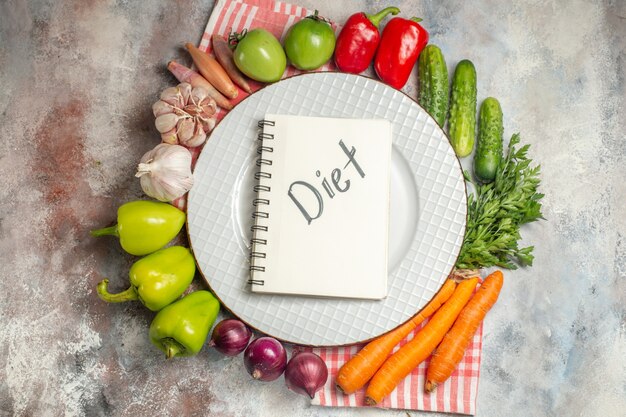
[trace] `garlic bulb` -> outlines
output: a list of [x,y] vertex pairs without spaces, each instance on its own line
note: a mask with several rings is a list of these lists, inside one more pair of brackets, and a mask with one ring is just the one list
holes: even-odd
[[149,196],[161,201],[168,202],[180,197],[190,190],[193,184],[193,178],[191,170],[191,164],[192,160],[191,153],[183,146],[161,143],[142,157],[137,169],[136,177],[140,177],[141,186],[144,192]]
[[217,107],[215,102],[208,94],[207,90],[202,87],[193,87],[187,83],[181,83],[177,86],[165,89],[160,95],[160,99],[152,107],[155,118],[155,126],[161,134],[162,141],[169,144],[179,144],[188,147],[196,147],[201,145],[206,141],[207,133],[211,131],[215,125]]

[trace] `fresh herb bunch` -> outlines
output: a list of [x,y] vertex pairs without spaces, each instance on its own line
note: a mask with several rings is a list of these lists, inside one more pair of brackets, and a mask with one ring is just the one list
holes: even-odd
[[506,158],[501,159],[494,182],[481,185],[474,183],[466,171],[465,178],[475,186],[476,192],[468,197],[468,209],[469,213],[464,241],[456,265],[457,269],[477,269],[495,266],[510,269],[516,269],[518,265],[524,266],[532,264],[534,258],[532,254],[533,246],[519,248],[520,226],[543,218],[540,201],[544,194],[538,192],[540,166],[531,167],[532,160],[527,157],[529,145],[522,146],[518,151],[514,147],[520,142],[519,134],[514,134],[510,140]]

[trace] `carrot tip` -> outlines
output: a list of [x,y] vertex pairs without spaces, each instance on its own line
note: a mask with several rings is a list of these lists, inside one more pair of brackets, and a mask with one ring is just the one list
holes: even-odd
[[435,383],[431,381],[427,381],[425,384],[425,392],[430,394],[431,393],[435,391],[437,387],[437,383]]
[[186,43],[185,44],[186,49],[193,49],[194,47],[194,45],[192,43],[188,42]]
[[370,397],[366,397],[365,400],[365,404],[369,406],[374,406],[378,403],[375,400]]

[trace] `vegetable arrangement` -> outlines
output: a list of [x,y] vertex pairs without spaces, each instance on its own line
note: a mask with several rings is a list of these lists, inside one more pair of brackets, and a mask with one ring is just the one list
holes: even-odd
[[149,333],[150,338],[155,345],[166,353],[168,359],[177,356],[189,356],[198,353],[203,345],[219,311],[219,302],[209,291],[197,291],[179,299],[189,286],[195,274],[195,261],[189,249],[179,246],[164,247],[179,233],[186,219],[185,213],[167,203],[139,200],[123,204],[118,210],[118,223],[111,227],[91,231],[92,236],[113,235],[119,237],[122,248],[129,253],[135,255],[147,255],[134,263],[129,272],[131,287],[122,293],[112,294],[108,292],[108,279],[101,281],[97,287],[98,296],[105,301],[115,303],[139,299],[148,309],[157,312],[152,322]]
[[[157,201],[133,201],[118,207],[118,225],[92,231],[92,236],[117,235],[125,252],[142,257],[129,268],[130,288],[118,294],[109,294],[107,278],[99,283],[96,291],[102,300],[114,303],[137,300],[156,313],[149,330],[149,338],[168,358],[195,355],[202,349],[220,310],[219,301],[208,291],[195,291],[181,298],[195,276],[195,262],[189,249],[179,246],[164,247],[182,230],[186,213],[167,203],[181,197],[193,187],[191,148],[202,146],[215,126],[219,108],[228,111],[241,92],[252,93],[248,79],[268,84],[280,80],[288,64],[305,71],[319,68],[333,57],[338,70],[359,74],[371,66],[382,81],[399,90],[406,84],[417,62],[419,86],[417,100],[442,128],[446,126],[455,155],[465,158],[474,151],[473,168],[475,180],[465,171],[466,180],[474,184],[476,192],[469,195],[466,235],[454,271],[428,305],[403,325],[367,344],[340,369],[335,382],[338,389],[348,395],[366,386],[366,403],[374,405],[390,394],[399,382],[425,359],[432,355],[426,377],[425,392],[432,392],[450,377],[482,320],[496,301],[503,284],[503,273],[497,270],[487,277],[477,289],[479,270],[495,266],[509,269],[532,264],[532,247],[518,248],[521,225],[542,218],[539,187],[539,170],[527,156],[528,144],[516,150],[520,136],[514,134],[503,157],[503,111],[497,98],[487,97],[481,104],[476,138],[477,73],[472,61],[465,59],[457,64],[450,86],[447,65],[440,47],[428,43],[429,35],[417,18],[392,17],[380,33],[379,26],[387,16],[400,14],[398,7],[388,7],[375,14],[356,13],[349,17],[336,39],[331,23],[316,12],[289,27],[283,43],[263,27],[230,34],[229,38],[213,33],[211,40],[214,57],[189,43],[184,44],[199,72],[171,60],[166,67],[181,84],[164,90],[152,108],[161,143],[142,157],[136,170],[144,193]],[[285,347],[275,338],[263,336],[250,341],[253,333],[238,319],[226,319],[215,325],[208,345],[228,357],[243,354],[244,367],[255,380],[274,381],[284,373],[288,389],[313,398],[328,380],[328,370],[321,357],[309,352],[295,353],[288,362]],[[395,347],[427,319],[431,319],[409,342],[392,354]]]
[[451,296],[433,316],[426,325],[414,338],[386,360],[370,381],[366,391],[366,403],[372,405],[377,404],[395,388],[398,383],[431,354],[453,324],[456,318],[471,296],[478,282],[478,278],[472,278],[459,283]]
[[395,346],[426,319],[436,311],[450,298],[456,287],[456,281],[448,279],[436,295],[422,311],[405,323],[396,329],[379,338],[375,339],[369,343],[344,365],[340,370],[336,378],[337,387],[345,394],[351,394],[364,386],[371,378],[385,361]]
[[[113,226],[92,231],[93,237],[112,235],[119,237],[123,249],[134,255],[146,255],[131,266],[129,273],[131,286],[121,293],[111,294],[108,290],[108,278],[101,281],[97,287],[98,296],[104,301],[115,303],[138,300],[150,310],[156,312],[149,329],[149,338],[156,347],[165,353],[167,359],[196,355],[203,347],[220,310],[220,303],[209,291],[199,290],[180,298],[193,280],[196,271],[195,262],[190,250],[181,246],[164,247],[179,233],[186,218],[185,213],[169,204],[159,202],[139,200],[124,204],[118,208],[118,223]],[[227,356],[236,356],[245,350],[244,365],[253,378],[263,381],[272,381],[278,378],[285,372],[285,382],[288,388],[298,393],[312,397],[326,382],[328,375],[327,367],[318,355],[311,353],[297,353],[288,363],[285,347],[277,340],[270,337],[259,337],[249,344],[252,334],[243,322],[235,319],[227,319],[215,325],[208,345]]]
[[[288,55],[291,64],[301,69],[315,69],[331,59],[335,46],[335,35],[329,23],[315,13],[292,26],[283,46],[271,33],[261,28],[230,35],[229,40],[216,34],[211,39],[215,58],[189,43],[185,45],[199,73],[173,60],[166,65],[168,69],[181,84],[164,90],[152,107],[156,128],[161,137],[161,143],[143,155],[137,167],[137,175],[145,194],[159,201],[131,201],[119,207],[117,225],[91,231],[92,236],[114,235],[119,238],[122,248],[130,254],[143,257],[132,265],[129,272],[130,288],[119,293],[110,293],[108,289],[109,279],[104,279],[97,285],[97,293],[103,301],[114,303],[137,300],[156,313],[148,332],[153,344],[169,358],[195,355],[202,349],[220,310],[219,302],[209,291],[201,290],[184,295],[196,272],[195,261],[190,250],[181,246],[164,247],[177,236],[186,220],[185,213],[169,203],[187,193],[193,185],[191,149],[203,145],[215,125],[219,109],[230,110],[233,106],[230,100],[237,98],[240,89],[248,94],[253,91],[245,76],[259,82],[274,82],[280,79],[285,71]],[[319,356],[309,352],[296,353],[288,362],[285,347],[272,337],[260,337],[249,343],[253,334],[242,321],[227,318],[215,326],[208,345],[227,356],[236,356],[244,351],[243,362],[252,377],[264,381],[273,381],[285,373],[285,383],[289,389],[312,398],[328,379],[328,369]]]
[[435,352],[428,369],[425,388],[427,392],[431,392],[451,375],[456,365],[460,362],[471,339],[480,324],[497,299],[503,284],[503,275],[500,271],[496,271],[486,278],[476,293],[459,314],[451,330],[446,334],[438,348]]
[[[503,158],[503,114],[499,101],[492,97],[485,99],[480,108],[478,134],[476,138],[477,75],[473,63],[466,59],[458,62],[450,88],[447,67],[442,51],[435,45],[427,45],[428,33],[421,37],[427,41],[420,45],[419,33],[410,41],[406,61],[402,61],[393,53],[380,60],[384,63],[395,62],[387,68],[381,67],[376,61],[383,56],[385,32],[396,32],[396,39],[411,38],[410,24],[395,17],[386,25],[374,64],[377,75],[384,81],[399,89],[406,83],[404,72],[415,64],[413,51],[418,50],[418,101],[443,129],[447,117],[450,142],[458,158],[472,154],[476,142],[473,164],[475,180],[465,171],[466,180],[474,184],[476,192],[468,197],[468,216],[466,234],[455,269],[440,291],[420,313],[400,327],[370,342],[339,369],[335,384],[340,391],[349,394],[367,385],[365,400],[367,404],[375,405],[392,392],[400,381],[432,354],[433,358],[428,367],[425,390],[428,394],[449,378],[462,358],[470,341],[486,314],[496,301],[503,283],[503,273],[497,270],[486,278],[473,296],[481,269],[495,266],[514,270],[518,265],[532,265],[532,246],[519,249],[520,226],[542,218],[540,201],[543,195],[538,193],[539,179],[539,167],[532,167],[527,155],[528,145],[516,150],[520,135],[513,135],[509,143],[507,155]],[[426,318],[432,318],[409,342],[391,355],[396,345]]]
[[[458,286],[465,285],[468,291],[476,286],[475,278],[466,278],[477,275],[479,269],[495,266],[514,270],[518,265],[532,265],[532,246],[519,249],[520,226],[542,218],[540,200],[544,196],[537,191],[539,184],[539,167],[532,167],[527,155],[529,145],[516,149],[519,139],[517,134],[511,138],[506,157],[502,159],[502,112],[497,99],[487,98],[481,107],[478,143],[475,155],[474,169],[479,182],[474,183],[476,192],[468,197],[468,216],[466,233],[453,277],[464,280]],[[360,388],[371,378],[366,391],[366,402],[371,405],[378,404],[413,369],[433,353],[433,357],[428,367],[425,389],[429,394],[450,376],[462,358],[471,338],[489,310],[496,301],[503,283],[503,273],[497,270],[486,278],[476,293],[468,302],[469,296],[465,293],[446,302],[444,297],[449,280],[429,305],[423,310],[423,314],[429,314],[432,303],[445,302],[424,328],[419,331],[412,340],[390,356],[392,349],[403,337],[393,341],[392,335],[404,326],[371,342],[340,369],[336,382],[339,389],[348,393]],[[462,153],[469,154],[474,140],[473,131],[468,129],[461,141],[466,148]],[[462,64],[461,71],[469,70],[470,88],[475,79],[474,65]],[[380,350],[383,360],[368,352],[390,340],[389,344]],[[432,89],[424,89],[419,94],[431,94]],[[475,90],[463,93],[475,97]],[[470,175],[466,172],[466,180],[472,182]],[[460,120],[468,116],[455,114]],[[456,91],[464,90],[457,85]]]

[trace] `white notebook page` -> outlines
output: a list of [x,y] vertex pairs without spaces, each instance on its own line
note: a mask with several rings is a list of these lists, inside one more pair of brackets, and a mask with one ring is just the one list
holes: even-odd
[[[265,121],[274,121],[274,126],[265,125],[261,165],[258,169],[271,175],[271,179],[261,177],[256,210],[264,216],[256,219],[257,228],[252,249],[258,256],[250,259],[253,265],[251,290],[257,292],[373,299],[385,298],[387,291],[387,262],[390,170],[392,134],[390,122],[383,120],[323,118],[266,114]],[[272,191],[263,191],[269,186]]]

